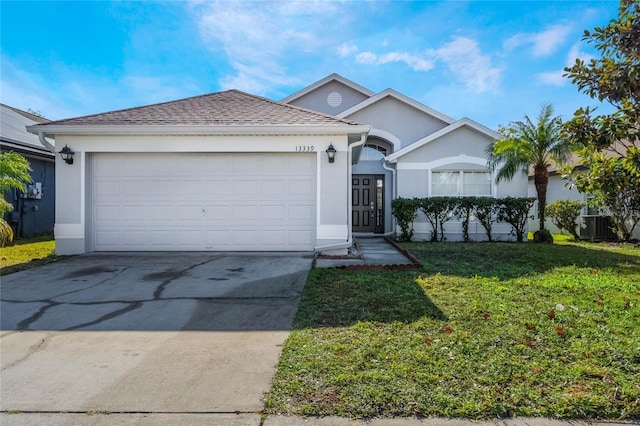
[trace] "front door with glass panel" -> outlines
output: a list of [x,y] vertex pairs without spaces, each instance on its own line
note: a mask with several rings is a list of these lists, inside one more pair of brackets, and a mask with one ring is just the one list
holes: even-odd
[[384,233],[384,175],[352,175],[352,232],[359,232]]

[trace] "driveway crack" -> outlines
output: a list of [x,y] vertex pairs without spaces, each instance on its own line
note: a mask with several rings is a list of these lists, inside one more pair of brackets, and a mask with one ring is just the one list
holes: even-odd
[[109,313],[102,316],[95,320],[76,325],[65,329],[62,331],[70,331],[77,330],[82,328],[99,324],[103,322],[117,317],[137,309],[143,305],[143,301],[137,301],[135,302],[128,303],[128,306],[118,310]]
[[61,302],[57,302],[49,300],[40,301],[38,302],[46,303],[46,305],[41,307],[33,314],[29,317],[21,321],[17,325],[17,329],[22,330],[28,330],[30,325],[37,321],[39,319],[51,308],[57,306],[61,304]]
[[20,364],[25,361],[34,354],[45,347],[49,339],[55,335],[55,333],[50,333],[43,338],[35,345],[31,347],[26,355],[3,367],[1,370],[2,371],[12,368]]
[[162,294],[167,286],[172,282],[177,279],[181,277],[186,273],[198,267],[203,265],[214,261],[220,258],[214,258],[192,265],[187,268],[172,273],[170,277],[163,281],[156,289],[153,294],[154,300],[158,300],[162,299]]

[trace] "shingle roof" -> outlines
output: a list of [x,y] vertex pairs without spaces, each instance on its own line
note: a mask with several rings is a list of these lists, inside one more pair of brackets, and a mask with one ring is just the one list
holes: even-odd
[[284,104],[236,90],[228,90],[174,101],[74,118],[60,120],[47,123],[47,125],[110,125],[117,126],[122,125],[217,126],[243,125],[247,126],[284,125],[317,125],[324,126],[331,125],[342,126],[359,124],[353,121],[334,117],[298,107]]

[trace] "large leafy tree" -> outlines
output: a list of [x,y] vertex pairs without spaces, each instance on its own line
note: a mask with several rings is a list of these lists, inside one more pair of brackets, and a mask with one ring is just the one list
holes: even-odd
[[611,114],[595,115],[595,109],[581,108],[577,110],[572,120],[566,123],[566,129],[571,138],[586,147],[590,147],[598,151],[610,151],[608,155],[622,158],[621,165],[633,173],[640,176],[640,2],[636,0],[621,0],[617,18],[612,20],[605,27],[596,27],[592,32],[585,30],[583,40],[597,49],[601,56],[586,62],[578,58],[573,66],[565,68],[566,74],[579,89],[591,97],[613,105],[616,111]]
[[4,219],[4,214],[13,209],[13,205],[4,199],[5,193],[12,189],[16,189],[22,192],[26,192],[26,183],[32,182],[29,172],[31,169],[28,161],[22,156],[13,152],[4,152],[0,154],[0,245],[4,245],[13,239],[13,233],[11,227]]
[[540,232],[545,233],[545,214],[546,198],[550,166],[563,164],[571,151],[569,142],[562,134],[562,122],[558,116],[553,117],[553,105],[546,104],[541,107],[540,112],[535,123],[526,115],[523,121],[515,121],[504,127],[500,128],[500,133],[504,135],[503,139],[496,140],[488,149],[489,164],[493,169],[497,170],[496,181],[511,180],[518,171],[526,172],[532,167],[534,174],[534,182],[537,194]]

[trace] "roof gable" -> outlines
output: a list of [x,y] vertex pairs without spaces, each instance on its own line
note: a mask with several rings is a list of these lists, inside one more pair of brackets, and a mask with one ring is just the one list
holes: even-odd
[[337,82],[355,91],[360,93],[366,97],[371,97],[376,93],[352,81],[347,79],[336,73],[332,73],[332,74],[292,94],[281,100],[282,103],[286,103],[288,104],[332,82]]
[[286,126],[290,125],[331,126],[358,125],[353,121],[342,119],[290,105],[284,104],[236,90],[229,90],[179,100],[73,118],[54,121],[41,126],[33,126],[34,131],[40,127],[79,126]]
[[395,162],[399,158],[411,152],[456,130],[463,127],[467,127],[474,131],[493,139],[498,139],[502,138],[502,135],[466,117],[446,127],[393,153],[384,158],[388,161]]
[[345,118],[350,116],[388,98],[392,98],[400,102],[420,111],[445,123],[446,124],[451,124],[455,122],[454,119],[427,106],[392,89],[388,88],[353,107],[338,114],[338,117]]

